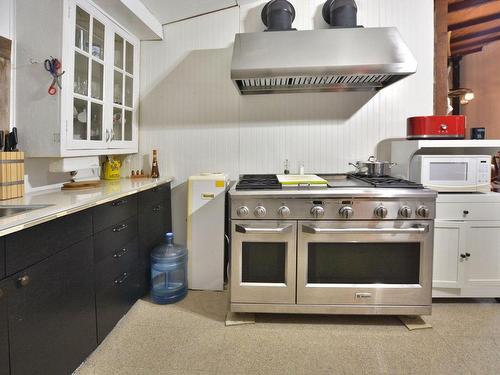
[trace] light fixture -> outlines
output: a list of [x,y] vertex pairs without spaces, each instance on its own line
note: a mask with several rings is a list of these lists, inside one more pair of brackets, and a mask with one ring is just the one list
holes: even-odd
[[472,100],[474,99],[474,93],[472,89],[464,88],[457,88],[459,89],[454,89],[449,91],[448,96],[450,98],[460,98],[460,104],[467,104]]

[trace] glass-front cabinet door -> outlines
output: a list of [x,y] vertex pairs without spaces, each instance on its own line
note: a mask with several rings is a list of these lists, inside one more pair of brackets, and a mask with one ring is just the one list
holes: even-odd
[[72,64],[62,64],[66,67],[71,65],[72,69],[65,69],[72,83],[71,98],[65,106],[67,111],[66,132],[67,136],[66,144],[69,149],[96,149],[115,148],[132,149],[137,147],[138,130],[137,125],[138,83],[138,40],[123,30],[98,10],[84,0],[78,0],[73,3],[73,12],[70,12],[70,24],[74,38],[72,38],[71,55],[66,56]]
[[126,147],[135,140],[137,135],[136,116],[135,110],[138,90],[136,77],[137,67],[136,54],[137,46],[125,36],[121,33],[115,32],[113,36],[113,90],[112,95],[113,99],[112,118],[112,125],[110,129],[110,141],[111,147]]
[[106,98],[105,91],[106,80],[105,63],[106,41],[106,27],[103,20],[96,17],[88,8],[84,9],[81,5],[76,5],[75,10],[73,60],[72,114],[68,134],[69,138],[68,143],[71,148],[105,148],[105,102]]

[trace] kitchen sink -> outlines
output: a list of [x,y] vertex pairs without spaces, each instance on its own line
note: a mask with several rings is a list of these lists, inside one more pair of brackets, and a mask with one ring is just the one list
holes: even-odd
[[49,204],[36,204],[32,205],[0,205],[0,218],[3,217],[7,217],[19,214],[38,209],[44,208],[50,206]]

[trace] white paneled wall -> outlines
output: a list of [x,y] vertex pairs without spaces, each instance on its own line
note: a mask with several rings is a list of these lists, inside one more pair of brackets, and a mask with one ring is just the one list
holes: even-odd
[[[205,171],[224,171],[234,179],[241,173],[274,173],[282,171],[284,159],[289,159],[292,172],[297,168],[299,161],[303,161],[308,172],[342,172],[348,170],[348,162],[366,158],[375,151],[379,142],[388,138],[405,136],[407,116],[433,114],[433,56],[434,36],[433,27],[434,13],[432,0],[358,0],[358,23],[367,27],[396,26],[418,61],[418,73],[394,84],[374,95],[363,93],[325,93],[240,96],[230,80],[230,66],[234,33],[260,31],[265,28],[260,19],[260,12],[266,1],[262,0],[176,23],[164,26],[164,42],[142,42],[141,79],[140,156],[135,162],[139,168],[148,159],[153,148],[159,149],[161,173],[176,176],[175,186],[183,184],[189,175]],[[328,28],[321,18],[321,7],[325,0],[292,0],[298,14],[293,26],[298,29]],[[182,211],[185,204],[185,190],[179,186],[178,192],[174,192],[174,230],[183,231]]]

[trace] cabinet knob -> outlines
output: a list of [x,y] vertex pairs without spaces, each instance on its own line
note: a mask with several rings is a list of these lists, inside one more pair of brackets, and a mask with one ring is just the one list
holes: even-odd
[[467,210],[463,210],[463,214],[466,215],[470,214],[469,213],[469,211]]
[[465,253],[466,258],[468,258],[472,255],[471,254],[467,252],[468,253]]
[[24,275],[24,276],[18,278],[18,282],[19,286],[23,287],[28,285],[30,282],[30,277],[28,275]]

